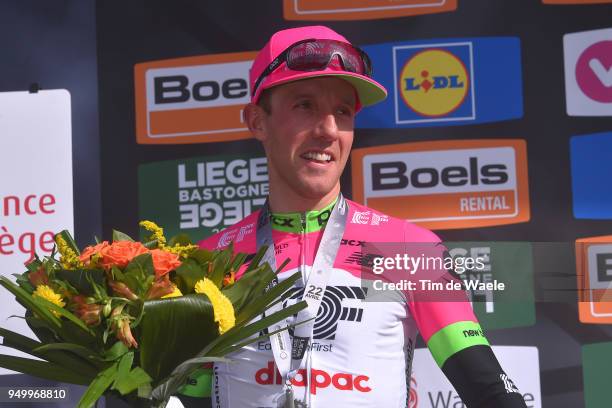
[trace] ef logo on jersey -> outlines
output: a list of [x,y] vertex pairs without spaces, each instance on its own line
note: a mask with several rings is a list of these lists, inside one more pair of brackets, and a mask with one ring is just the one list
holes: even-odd
[[396,99],[396,123],[408,123],[440,118],[465,119],[473,119],[475,114],[473,101],[472,74],[472,43],[456,43],[454,44],[442,44],[399,46],[394,48],[397,93],[400,97]]

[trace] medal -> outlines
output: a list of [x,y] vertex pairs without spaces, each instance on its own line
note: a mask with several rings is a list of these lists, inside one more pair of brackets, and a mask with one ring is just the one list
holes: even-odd
[[294,399],[293,389],[290,386],[286,388],[284,394],[281,394],[277,401],[277,407],[280,408],[294,408],[296,407]]

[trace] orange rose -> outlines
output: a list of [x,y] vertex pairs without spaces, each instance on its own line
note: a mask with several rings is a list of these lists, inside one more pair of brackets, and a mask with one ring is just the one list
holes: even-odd
[[123,241],[117,241],[112,243],[112,244],[101,249],[100,253],[101,257],[100,261],[100,265],[106,268],[114,266],[121,268],[125,267],[132,259],[139,255],[149,252],[150,251],[139,242]]
[[159,249],[155,249],[150,252],[151,254],[156,277],[158,279],[176,268],[181,265],[178,255],[165,251]]
[[94,246],[88,246],[82,251],[80,257],[79,255],[79,260],[85,264],[89,264],[90,261],[92,256],[100,252],[105,248],[109,246],[109,245],[108,241],[104,241]]

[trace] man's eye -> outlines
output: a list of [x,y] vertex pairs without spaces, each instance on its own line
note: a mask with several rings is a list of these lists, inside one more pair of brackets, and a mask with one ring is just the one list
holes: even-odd
[[337,112],[339,115],[346,116],[353,116],[353,112],[351,109],[347,108],[338,108]]
[[312,108],[312,104],[310,101],[304,100],[306,101],[300,101],[295,104],[295,107],[303,109],[308,109]]

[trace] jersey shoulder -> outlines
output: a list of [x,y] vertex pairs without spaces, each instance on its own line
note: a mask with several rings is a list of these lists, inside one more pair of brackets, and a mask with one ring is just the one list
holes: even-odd
[[433,242],[437,243],[441,240],[435,233],[423,227],[414,224],[406,220],[387,215],[379,211],[353,201],[347,200],[349,207],[349,212],[347,220],[347,231],[355,233],[367,233],[369,242],[421,242],[426,243]]
[[227,248],[233,241],[234,249],[238,252],[246,252],[253,247],[256,247],[256,233],[259,217],[261,210],[257,210],[240,221],[213,235],[198,242],[199,247],[208,250],[214,250]]

